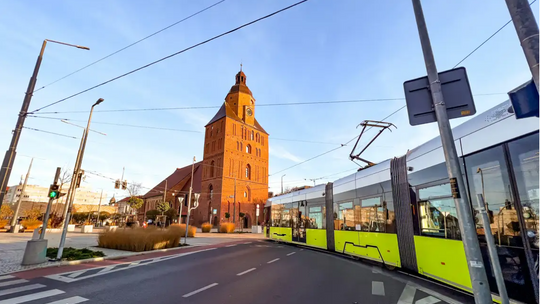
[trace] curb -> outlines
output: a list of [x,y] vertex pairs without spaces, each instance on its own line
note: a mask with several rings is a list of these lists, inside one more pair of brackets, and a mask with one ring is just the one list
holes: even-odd
[[[140,252],[131,252],[125,255],[108,257],[108,256],[89,259],[78,260],[72,261],[61,261],[61,262],[49,265],[45,265],[40,267],[31,268],[2,273],[0,275],[1,276],[22,272],[48,268],[65,266],[82,264],[107,260],[117,260],[125,258],[130,257],[149,254],[160,252],[175,251],[183,249],[200,247],[213,246],[211,245],[200,246],[196,245],[191,245],[187,246],[178,247],[163,249],[155,250]],[[89,246],[98,249],[101,247]]]

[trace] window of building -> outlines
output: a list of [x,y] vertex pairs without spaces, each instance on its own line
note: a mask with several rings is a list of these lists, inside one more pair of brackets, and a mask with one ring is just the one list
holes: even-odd
[[251,179],[251,166],[248,164],[245,169],[245,175],[246,179]]
[[243,145],[241,141],[240,143],[240,147],[239,151],[242,151],[243,147]]
[[210,135],[211,138],[213,134],[213,126],[211,126]]
[[212,199],[213,197],[213,187],[211,183],[209,186],[209,199]]
[[457,214],[455,207],[454,200],[451,195],[450,183],[447,183],[438,185],[424,188],[418,191],[420,200],[418,205],[419,211],[419,216],[421,231],[422,235],[461,240]]
[[211,162],[210,173],[210,177],[214,177],[215,167],[215,162],[213,161]]
[[249,145],[246,145],[246,153],[252,154],[251,153],[251,145],[247,144]]
[[253,142],[254,138],[254,131],[251,131],[250,137],[250,141],[251,139]]
[[251,200],[251,190],[249,186],[247,187],[246,188],[245,196],[247,199],[249,203]]
[[260,135],[258,132],[256,135],[256,140],[259,144],[260,142]]

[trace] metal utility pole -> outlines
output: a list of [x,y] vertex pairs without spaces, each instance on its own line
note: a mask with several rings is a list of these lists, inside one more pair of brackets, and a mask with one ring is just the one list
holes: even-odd
[[539,90],[539,29],[530,6],[527,0],[505,0],[514,25],[525,56],[532,74],[537,90]]
[[19,115],[12,137],[9,147],[5,154],[4,160],[0,169],[0,206],[1,206],[4,198],[12,169],[16,156],[16,150],[22,129],[23,129],[27,113],[33,94],[38,74],[47,42],[51,42],[74,47],[81,49],[89,50],[89,47],[80,46],[47,39],[44,39],[40,52],[35,65],[33,73],[30,79]]
[[[42,228],[41,233],[39,237],[40,240],[43,240],[45,236],[46,231],[49,217],[50,213],[51,207],[55,199],[58,199],[58,197],[49,197],[49,201],[46,210],[43,220]],[[59,177],[60,177],[61,169],[60,167],[57,167],[53,183],[53,185],[57,185]]]
[[[101,191],[100,198],[98,206],[97,214],[97,218],[96,223],[99,223],[100,219],[100,209],[102,200],[103,190],[103,188]],[[99,226],[101,226],[100,224]]]
[[287,175],[285,174],[281,176],[281,194],[283,194],[283,177]]
[[66,200],[66,204],[68,204],[67,212],[64,220],[64,224],[63,228],[57,256],[57,260],[61,260],[65,243],[65,239],[67,234],[68,225],[70,220],[71,214],[71,210],[74,197],[79,178],[79,174],[81,170],[81,167],[88,135],[94,107],[98,105],[104,101],[104,98],[100,98],[92,105],[84,135],[81,141],[81,148],[79,149],[77,159],[75,165],[74,176],[72,176],[70,188],[72,193],[71,197],[69,201]]
[[[75,195],[76,187],[75,187],[79,171],[78,166],[81,156],[81,152],[83,148],[83,144],[85,140],[86,134],[86,129],[84,129],[83,132],[81,139],[80,146],[78,151],[74,168],[71,178],[69,187],[66,196],[63,213],[62,218],[65,219],[67,215],[68,211],[69,206],[70,208],[70,203],[73,199]],[[62,222],[62,226],[63,228],[63,224]]]
[[484,227],[485,236],[489,254],[494,275],[501,300],[501,304],[510,304],[505,284],[496,247],[491,229],[490,222],[487,212],[486,204],[484,201],[484,194],[477,194],[477,208],[476,208],[481,216],[482,223]]
[[[16,209],[13,216],[10,227],[10,232],[13,233],[18,233],[19,229],[19,227],[17,221],[20,208],[22,204],[25,190],[32,166],[33,162],[33,158],[32,157],[29,167],[22,187],[21,192]],[[16,190],[14,195],[16,195]]]
[[190,184],[189,192],[188,197],[188,205],[186,223],[186,227],[184,244],[188,243],[187,242],[188,235],[189,221],[191,209],[191,200],[192,194],[193,180],[194,170],[194,166],[196,159],[197,158],[193,157],[192,170]]
[[465,186],[450,124],[447,114],[438,73],[435,62],[420,0],[412,0],[416,20],[427,72],[430,85],[430,89],[438,125],[448,173],[452,187],[453,195],[459,221],[460,228],[469,270],[475,302],[478,304],[491,304],[492,300],[488,281],[484,265],[474,222],[470,206],[467,195],[465,191]]

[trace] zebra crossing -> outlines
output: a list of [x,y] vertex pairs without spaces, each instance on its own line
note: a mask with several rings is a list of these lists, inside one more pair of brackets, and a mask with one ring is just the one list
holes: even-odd
[[48,289],[46,285],[34,283],[24,279],[20,279],[11,275],[0,276],[0,304],[15,304],[32,302],[32,303],[55,304],[78,304],[89,300],[79,296],[65,297],[65,291],[53,288]]

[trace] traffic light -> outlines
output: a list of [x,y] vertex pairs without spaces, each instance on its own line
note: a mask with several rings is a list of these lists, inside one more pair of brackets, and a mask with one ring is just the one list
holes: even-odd
[[116,180],[115,183],[115,189],[120,189],[120,184],[121,184],[120,180]]
[[123,181],[122,184],[122,190],[126,190],[127,188],[127,181]]
[[48,197],[53,199],[57,199],[58,198],[60,193],[59,192],[59,186],[55,184],[52,184],[50,187]]

